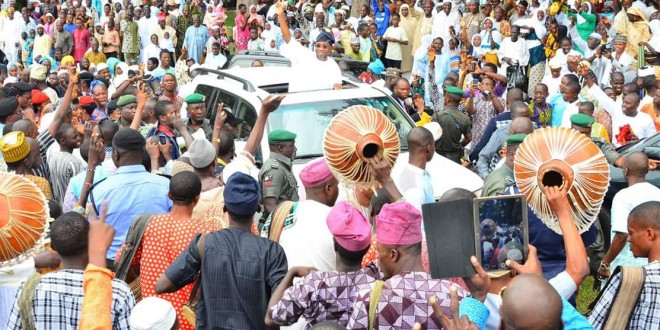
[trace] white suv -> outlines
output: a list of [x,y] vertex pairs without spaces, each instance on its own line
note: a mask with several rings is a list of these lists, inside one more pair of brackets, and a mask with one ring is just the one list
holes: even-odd
[[[261,100],[269,94],[287,93],[279,108],[269,116],[263,138],[256,156],[258,167],[269,157],[270,152],[267,137],[270,131],[276,129],[285,129],[297,134],[296,145],[297,151],[293,164],[294,173],[298,181],[298,175],[307,162],[323,155],[322,146],[324,133],[332,118],[341,111],[353,105],[367,105],[382,111],[396,126],[401,141],[401,151],[392,173],[393,179],[397,180],[398,174],[408,160],[407,134],[415,125],[411,119],[389,95],[368,85],[344,79],[342,90],[328,90],[288,93],[288,81],[294,73],[290,67],[261,67],[259,68],[234,68],[220,71],[201,69],[192,82],[195,92],[206,95],[207,118],[213,123],[219,101],[231,108],[236,117],[244,120],[237,141],[237,150],[241,150],[256,120],[257,112],[261,107]],[[484,183],[481,178],[471,171],[438,155],[436,155],[427,167],[433,180],[434,192],[437,198],[450,188],[459,187],[474,191],[480,190]],[[299,182],[302,197],[305,191]],[[314,80],[313,73],[309,72],[309,78]]]

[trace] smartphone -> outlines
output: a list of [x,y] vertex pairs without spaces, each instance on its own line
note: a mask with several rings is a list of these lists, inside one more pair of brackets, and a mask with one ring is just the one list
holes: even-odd
[[475,229],[475,249],[477,257],[484,270],[496,276],[504,275],[511,270],[505,264],[506,260],[512,260],[522,264],[526,261],[528,250],[528,223],[526,198],[522,195],[511,195],[507,196],[486,197],[474,199],[473,214]]
[[159,136],[159,143],[164,145],[165,144],[167,143],[167,140],[165,136]]

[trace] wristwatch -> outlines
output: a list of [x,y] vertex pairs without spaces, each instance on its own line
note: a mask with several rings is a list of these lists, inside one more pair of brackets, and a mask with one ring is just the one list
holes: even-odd
[[610,270],[610,266],[606,264],[605,264],[601,261],[600,265],[599,266],[599,270],[608,271]]

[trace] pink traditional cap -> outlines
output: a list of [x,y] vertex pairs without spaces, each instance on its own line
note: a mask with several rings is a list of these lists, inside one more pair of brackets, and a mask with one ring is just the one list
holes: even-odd
[[326,218],[326,222],[330,231],[333,235],[337,243],[348,251],[358,252],[366,249],[371,244],[371,227],[368,221],[360,211],[350,204],[346,202],[337,202]]
[[310,162],[301,172],[299,176],[305,188],[311,188],[319,186],[329,181],[334,177],[325,159],[321,157],[320,159]]
[[408,245],[420,243],[423,239],[421,225],[422,215],[416,208],[409,203],[401,201],[389,204],[385,204],[376,218],[376,230],[377,240],[379,243],[391,245]]

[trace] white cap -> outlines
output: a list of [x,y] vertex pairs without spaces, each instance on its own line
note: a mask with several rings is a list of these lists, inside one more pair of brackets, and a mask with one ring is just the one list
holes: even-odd
[[109,69],[109,66],[105,63],[99,63],[96,67],[96,71],[97,73],[105,69]]
[[437,122],[431,122],[424,124],[423,127],[430,131],[433,137],[434,141],[438,141],[441,138],[442,134],[442,129],[439,123]]
[[638,69],[638,77],[643,78],[641,77],[651,76],[655,76],[655,71],[653,67],[651,66],[644,66]]
[[54,17],[51,13],[47,13],[46,16],[47,17]]
[[557,69],[561,68],[561,63],[560,63],[558,58],[556,57],[554,57],[549,61],[548,66],[552,69]]
[[176,319],[176,311],[170,302],[161,298],[152,296],[143,299],[133,307],[129,321],[130,328],[133,330],[154,330],[171,329]]
[[593,32],[588,36],[590,37],[598,40],[602,40],[602,35],[598,34],[600,33]]

